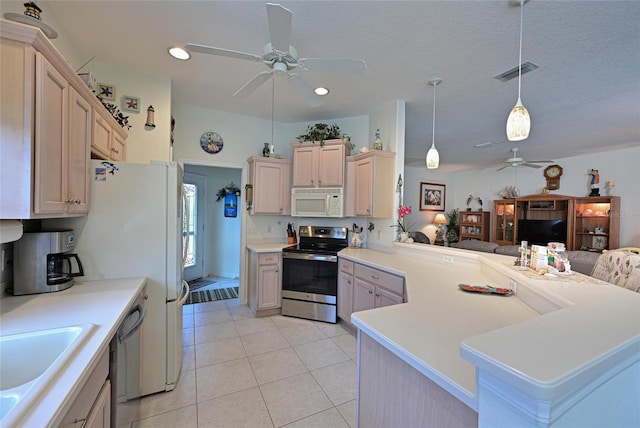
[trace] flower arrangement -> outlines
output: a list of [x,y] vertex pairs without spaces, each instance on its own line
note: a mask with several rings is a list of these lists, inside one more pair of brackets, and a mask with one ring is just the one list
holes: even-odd
[[408,232],[414,223],[407,225],[406,221],[406,217],[412,214],[412,209],[410,206],[400,205],[398,209],[398,213],[399,219],[395,222],[398,223],[391,226],[392,227],[396,227],[399,232]]
[[235,194],[236,196],[240,196],[241,192],[239,188],[232,182],[226,186],[222,188],[216,193],[216,197],[217,197],[216,201],[220,201],[222,199],[228,194]]

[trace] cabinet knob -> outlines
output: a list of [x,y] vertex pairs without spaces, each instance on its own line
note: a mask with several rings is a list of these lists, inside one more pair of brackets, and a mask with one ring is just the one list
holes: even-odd
[[376,297],[380,297],[380,294],[376,293]]
[[319,185],[322,185],[322,181],[320,180],[318,181]]
[[76,202],[74,203],[78,205],[81,204],[81,200],[77,199],[73,202]]
[[371,278],[375,280],[379,280],[379,277],[372,275],[371,274]]
[[313,185],[314,184],[314,180],[311,180],[311,185]]
[[117,149],[113,148],[111,148],[111,152],[112,151],[116,153],[120,153],[119,152]]
[[373,291],[371,290],[369,290],[369,294],[373,294]]

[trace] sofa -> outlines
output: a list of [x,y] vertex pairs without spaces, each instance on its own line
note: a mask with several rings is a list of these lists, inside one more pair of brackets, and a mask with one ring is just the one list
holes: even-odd
[[[520,257],[519,249],[518,245],[501,246],[496,243],[476,240],[465,240],[448,245],[453,248],[492,253],[516,257]],[[587,275],[591,275],[592,271],[600,253],[585,251],[566,251],[567,256],[571,265],[571,270]]]

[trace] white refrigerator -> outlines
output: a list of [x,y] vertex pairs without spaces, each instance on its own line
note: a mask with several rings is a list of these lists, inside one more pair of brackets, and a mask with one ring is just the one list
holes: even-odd
[[90,211],[87,217],[76,219],[68,223],[75,231],[77,253],[81,255],[85,273],[84,280],[96,280],[131,277],[147,277],[145,315],[141,330],[141,395],[174,389],[181,369],[182,353],[183,304],[189,292],[187,283],[183,281],[182,248],[182,169],[178,164],[153,161],[149,164],[123,163],[113,163],[91,160],[91,188]]

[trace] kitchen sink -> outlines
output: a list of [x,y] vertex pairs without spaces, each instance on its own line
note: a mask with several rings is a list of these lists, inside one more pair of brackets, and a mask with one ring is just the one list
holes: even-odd
[[4,336],[0,337],[0,419],[1,425],[12,425],[9,420],[17,421],[24,413],[59,377],[62,372],[72,360],[94,330],[95,324],[82,325],[51,329]]

